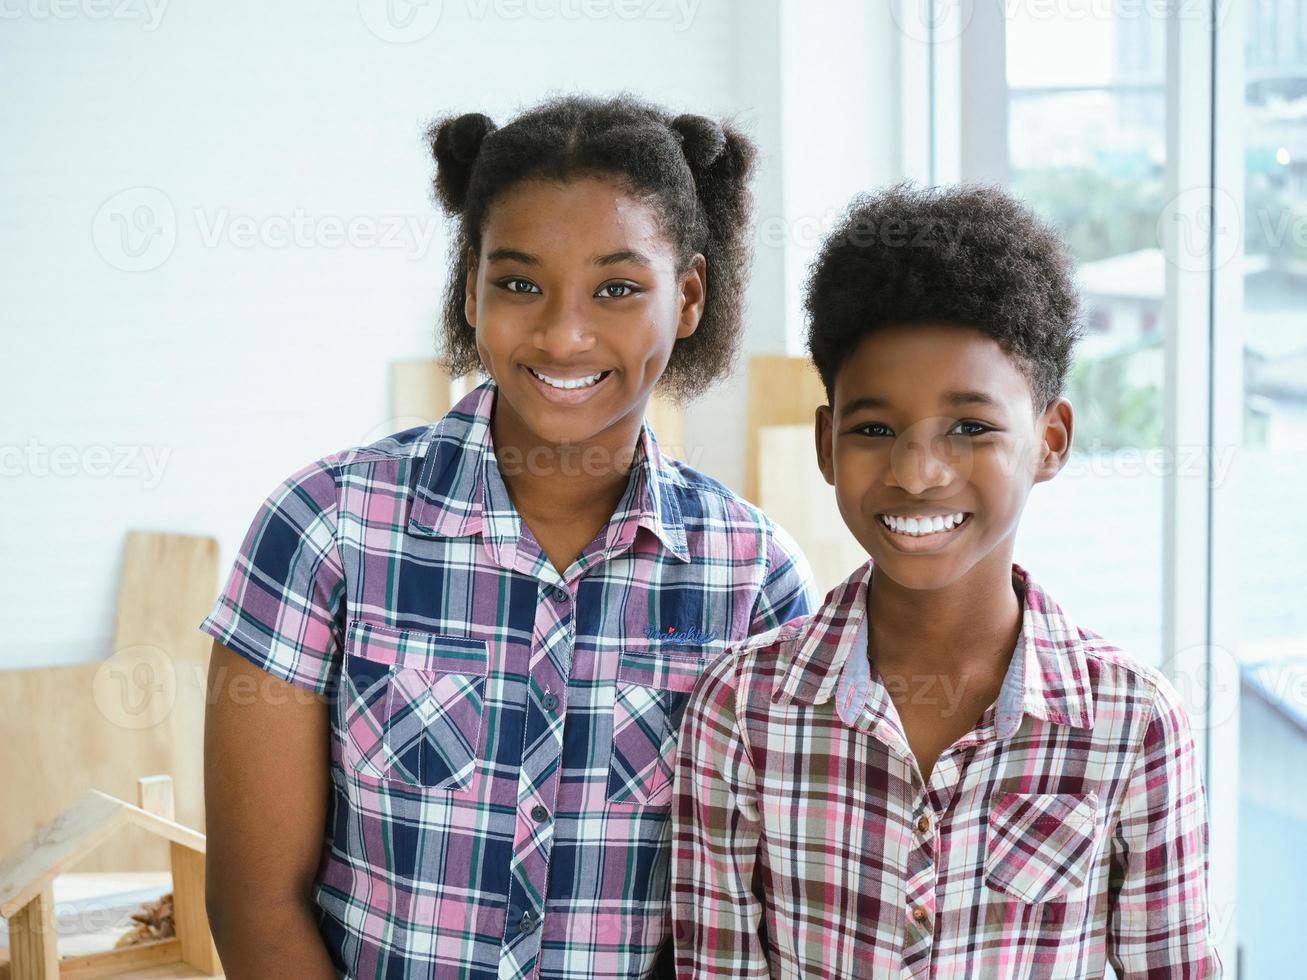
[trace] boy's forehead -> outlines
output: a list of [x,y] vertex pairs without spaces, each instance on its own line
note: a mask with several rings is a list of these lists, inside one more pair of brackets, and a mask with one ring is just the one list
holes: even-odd
[[1028,412],[1033,401],[1029,382],[1015,360],[992,337],[975,328],[959,324],[935,323],[880,327],[870,333],[859,342],[834,377],[836,406],[872,402],[887,407],[922,405],[961,408],[967,395],[970,402],[981,406],[986,399],[994,403],[990,408],[1015,411],[1023,406]]

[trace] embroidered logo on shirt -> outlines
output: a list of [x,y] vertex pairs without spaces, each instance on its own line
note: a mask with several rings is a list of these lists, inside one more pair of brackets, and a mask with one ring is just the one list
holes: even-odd
[[663,630],[651,625],[645,628],[644,634],[647,639],[663,642],[671,642],[701,644],[706,644],[715,641],[718,637],[717,631],[710,631],[706,633],[694,627],[679,629],[672,627],[667,627]]

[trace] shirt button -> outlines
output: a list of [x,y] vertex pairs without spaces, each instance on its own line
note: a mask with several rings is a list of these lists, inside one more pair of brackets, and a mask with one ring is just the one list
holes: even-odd
[[532,808],[531,813],[532,818],[538,822],[544,822],[549,816],[547,809],[541,805],[537,805]]
[[917,829],[923,834],[927,833],[930,828],[930,822],[928,816],[922,814],[917,822]]
[[542,703],[545,710],[552,712],[558,707],[558,698],[551,693],[543,696]]
[[928,910],[922,906],[916,906],[912,911],[912,915],[915,921],[919,923],[923,923],[928,919],[929,915]]
[[569,601],[570,595],[566,589],[556,586],[551,590],[551,595],[555,602],[562,603]]
[[535,930],[539,923],[535,915],[530,911],[525,911],[519,923],[519,931],[523,934],[528,934]]

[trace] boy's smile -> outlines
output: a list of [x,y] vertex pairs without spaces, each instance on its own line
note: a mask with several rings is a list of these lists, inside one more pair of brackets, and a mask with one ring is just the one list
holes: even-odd
[[867,335],[845,361],[835,378],[834,404],[817,410],[817,451],[824,477],[835,486],[840,515],[886,577],[909,589],[941,589],[961,580],[982,560],[1006,573],[1022,509],[1032,484],[1049,479],[1061,468],[1070,443],[1071,415],[1067,400],[1057,399],[1036,418],[1029,383],[1015,361],[989,335],[970,327],[946,322],[883,327]]

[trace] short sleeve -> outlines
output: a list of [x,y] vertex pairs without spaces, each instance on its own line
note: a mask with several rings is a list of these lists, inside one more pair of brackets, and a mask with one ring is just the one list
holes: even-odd
[[765,632],[799,617],[810,615],[820,603],[812,571],[806,558],[794,539],[781,526],[768,521],[768,550],[767,571],[752,614],[749,634],[753,635]]
[[344,573],[336,538],[338,487],[335,468],[325,457],[289,475],[261,504],[245,536],[223,590],[198,628],[275,677],[323,695],[330,691],[338,678],[342,656]]

